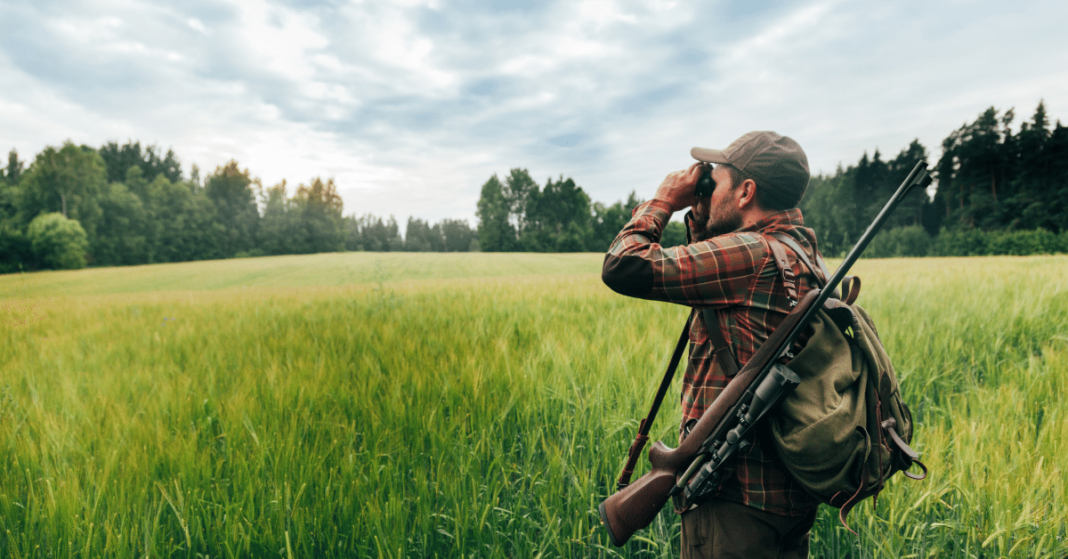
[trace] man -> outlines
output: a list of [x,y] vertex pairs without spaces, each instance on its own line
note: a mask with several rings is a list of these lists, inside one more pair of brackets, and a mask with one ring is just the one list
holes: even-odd
[[[790,249],[784,250],[798,283],[796,293],[789,289],[772,253],[773,232],[791,236],[815,262],[818,256],[814,231],[805,227],[798,206],[810,179],[806,155],[796,141],[772,132],[750,132],[723,150],[695,148],[690,152],[698,162],[691,167],[668,175],[651,200],[634,208],[632,218],[612,243],[604,262],[602,277],[607,286],[624,295],[685,305],[696,309],[689,336],[689,358],[682,390],[683,432],[696,421],[747,361],[778,326],[799,297],[817,284],[813,274]],[[779,463],[773,446],[758,434],[751,446],[734,457],[720,487],[682,511],[682,559],[693,557],[807,557],[809,536],[819,503],[800,488]],[[664,249],[657,243],[672,214],[692,207],[685,217],[690,245]],[[694,197],[695,184],[709,163],[716,164],[710,175],[716,186],[709,197]],[[725,343],[718,354],[713,346]]]

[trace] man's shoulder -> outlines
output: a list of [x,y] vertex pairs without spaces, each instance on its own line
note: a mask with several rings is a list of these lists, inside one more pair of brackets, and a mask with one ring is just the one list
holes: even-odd
[[737,256],[744,254],[744,258],[753,262],[774,260],[775,250],[771,243],[777,243],[781,245],[782,241],[775,239],[774,235],[783,234],[796,240],[810,256],[815,252],[816,241],[814,231],[801,225],[791,225],[773,227],[768,230],[757,230],[737,231],[709,238],[695,244],[703,244],[705,250]]
[[[764,231],[763,235],[772,237],[781,236],[787,237],[793,240],[805,250],[808,256],[815,256],[817,241],[815,231],[802,225],[793,224],[783,227],[779,227],[769,231]],[[780,239],[776,238],[775,240],[782,243]]]
[[751,231],[737,231],[709,238],[698,243],[707,243],[710,249],[715,250],[738,250],[759,251],[765,254],[769,252],[769,246],[765,235],[759,232]]
[[772,259],[772,251],[768,241],[761,232],[751,231],[737,231],[709,238],[691,245],[688,249],[694,256],[699,258],[702,253],[718,263],[717,268],[721,271],[728,271],[732,274],[760,273]]

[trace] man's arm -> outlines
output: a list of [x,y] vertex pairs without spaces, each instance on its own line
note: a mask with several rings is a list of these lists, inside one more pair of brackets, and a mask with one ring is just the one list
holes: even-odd
[[[749,295],[752,282],[766,263],[767,251],[758,235],[744,233],[724,235],[694,244],[664,249],[659,243],[660,237],[675,208],[669,201],[654,199],[635,208],[631,219],[613,242],[606,255],[602,271],[602,280],[614,291],[628,296],[702,307],[742,304]],[[691,236],[698,232],[695,227],[687,229]]]
[[644,298],[650,296],[655,280],[652,259],[664,251],[659,244],[660,237],[671,215],[671,209],[668,204],[654,199],[639,205],[632,211],[632,218],[614,240],[607,253],[602,267],[602,279],[607,286],[618,293],[629,296]]

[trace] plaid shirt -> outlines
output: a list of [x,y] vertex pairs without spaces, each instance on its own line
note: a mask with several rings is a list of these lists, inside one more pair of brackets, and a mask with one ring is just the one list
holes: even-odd
[[[739,364],[743,366],[791,310],[790,301],[766,238],[761,235],[779,231],[792,236],[814,257],[816,242],[813,230],[803,227],[803,216],[798,208],[777,212],[746,229],[705,239],[703,230],[692,220],[692,212],[686,216],[689,238],[698,240],[682,247],[663,248],[657,243],[671,215],[670,205],[654,199],[635,208],[631,219],[614,241],[605,258],[602,277],[607,286],[624,295],[694,307],[718,309],[719,327]],[[799,516],[809,513],[819,503],[796,484],[780,464],[772,444],[758,435],[749,449],[733,456],[733,473],[726,471],[715,497],[780,515]],[[696,312],[690,331],[689,358],[683,383],[682,398],[683,423],[700,416],[731,380],[712,361],[713,349],[702,312]],[[799,294],[803,296],[814,284],[810,271],[787,248],[786,252],[798,280]]]

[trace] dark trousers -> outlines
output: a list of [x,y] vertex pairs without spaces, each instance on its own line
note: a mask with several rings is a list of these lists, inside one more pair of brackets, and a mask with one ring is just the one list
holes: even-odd
[[807,558],[809,547],[809,533],[816,519],[816,509],[808,515],[800,517],[780,516],[735,503],[712,500],[682,515],[681,559],[713,558],[718,559],[736,558],[801,559]]

